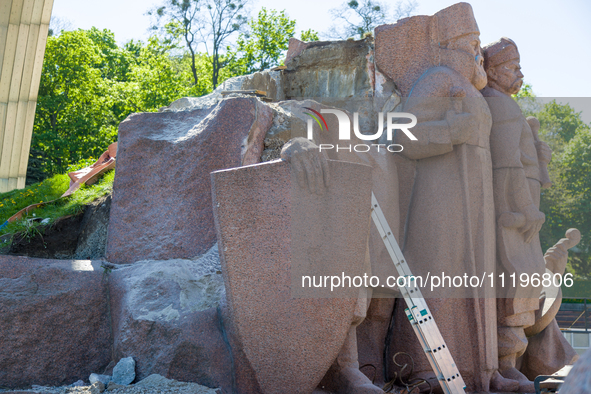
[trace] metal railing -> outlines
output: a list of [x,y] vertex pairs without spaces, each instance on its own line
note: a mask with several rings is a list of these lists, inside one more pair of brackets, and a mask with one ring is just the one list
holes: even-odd
[[556,316],[556,319],[562,332],[591,332],[591,318],[589,314],[591,306],[591,299],[587,298],[565,298]]

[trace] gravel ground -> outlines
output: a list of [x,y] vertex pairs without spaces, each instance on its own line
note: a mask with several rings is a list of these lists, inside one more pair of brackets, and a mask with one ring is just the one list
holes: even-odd
[[[173,380],[167,379],[159,375],[151,375],[135,385],[123,386],[111,383],[104,392],[110,394],[180,394],[184,393],[189,394],[218,394],[222,392],[218,389],[213,389],[194,383],[180,382]],[[29,393],[44,394],[97,394],[101,392],[97,387],[87,386],[79,386],[75,387],[69,386],[55,387],[37,386],[33,385],[31,389],[24,389],[12,390],[0,389],[0,393],[23,394]]]

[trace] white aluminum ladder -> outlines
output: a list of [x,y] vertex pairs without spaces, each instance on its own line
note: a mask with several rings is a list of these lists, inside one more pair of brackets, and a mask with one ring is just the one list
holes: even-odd
[[375,196],[372,191],[372,205],[371,216],[382,238],[399,275],[407,278],[407,286],[399,288],[408,306],[405,311],[416,335],[439,381],[445,394],[465,394],[465,384],[449,350],[433,318],[425,300],[420,290],[416,285],[416,280],[412,280],[414,277],[395,239]]

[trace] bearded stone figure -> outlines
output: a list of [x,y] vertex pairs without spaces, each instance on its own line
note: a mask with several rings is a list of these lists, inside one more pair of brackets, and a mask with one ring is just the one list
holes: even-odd
[[[470,4],[458,3],[431,16],[420,16],[404,19],[393,25],[376,28],[376,63],[380,71],[393,80],[403,93],[403,111],[416,115],[418,122],[412,131],[419,140],[410,142],[399,135],[395,141],[405,146],[401,154],[414,164],[414,184],[404,186],[413,189],[408,207],[401,206],[401,220],[406,220],[403,244],[403,251],[414,274],[474,275],[495,272],[495,215],[492,165],[489,141],[492,121],[488,106],[480,91],[487,83],[480,48],[479,30]],[[502,377],[498,372],[496,320],[496,302],[490,288],[488,292],[432,293],[427,302],[469,391],[507,391],[517,388],[517,382]],[[394,321],[393,353],[403,351],[414,355],[416,375],[437,385],[437,380],[404,315],[404,302],[397,302]]]
[[[566,250],[578,243],[577,236],[568,236],[543,255],[538,234],[546,216],[539,210],[541,189],[551,185],[546,166],[551,158],[552,151],[546,143],[539,140],[537,133],[540,123],[533,117],[525,118],[518,104],[511,96],[520,91],[523,76],[520,65],[520,56],[516,44],[507,37],[483,47],[488,84],[482,91],[487,100],[492,114],[493,124],[490,138],[497,223],[496,227],[498,272],[507,275],[543,275],[547,268],[554,273],[563,274],[566,263]],[[538,327],[541,314],[539,298],[540,290],[531,288],[499,293],[497,304],[499,370],[503,377],[516,381],[520,384],[516,391],[534,393],[534,385],[522,371],[531,375],[537,369],[538,374],[552,373],[571,361],[575,355],[570,345],[564,344],[555,322]],[[553,362],[545,362],[535,355],[541,352],[551,356]],[[531,340],[541,349],[530,349],[527,356],[523,357]],[[537,334],[543,328],[544,341],[540,342]],[[551,321],[553,316],[546,316],[544,320]],[[578,230],[568,230],[572,234],[578,234]]]

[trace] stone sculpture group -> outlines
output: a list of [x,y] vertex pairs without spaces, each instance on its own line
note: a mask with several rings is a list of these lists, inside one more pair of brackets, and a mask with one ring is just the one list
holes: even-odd
[[[406,316],[396,287],[368,286],[348,288],[336,296],[325,288],[303,288],[301,275],[370,274],[382,279],[397,274],[382,240],[370,219],[370,196],[373,191],[414,274],[480,275],[564,273],[568,249],[576,245],[581,235],[574,228],[543,255],[538,234],[545,217],[539,210],[541,188],[550,186],[546,165],[551,159],[551,149],[537,137],[538,121],[524,116],[512,96],[522,84],[518,46],[507,37],[481,48],[479,30],[470,4],[460,2],[431,16],[415,16],[375,28],[375,36],[358,41],[304,43],[292,38],[284,68],[231,79],[207,97],[180,99],[155,114],[133,114],[119,126],[117,166],[104,261],[64,261],[1,257],[0,330],[8,341],[0,342],[0,386],[21,387],[27,384],[59,384],[106,372],[121,358],[133,356],[138,380],[155,373],[174,379],[192,381],[234,393],[377,393],[401,371],[397,362],[410,355],[414,365],[412,377],[402,376],[402,381],[427,382],[416,389],[426,391],[439,384]],[[562,336],[554,317],[561,301],[560,289],[502,289],[496,284],[490,288],[431,292],[427,302],[467,386],[467,392],[533,392],[533,379],[573,363],[578,356]],[[372,133],[379,113],[402,112],[416,115],[415,142],[396,132],[393,142],[405,148],[396,155],[384,149],[361,152],[350,148],[319,151],[318,146],[362,143],[353,132],[351,141],[338,141],[339,119],[328,112],[316,125],[309,115],[332,109],[347,111],[351,125],[356,112],[362,133]],[[58,315],[63,329],[54,329]]]
[[[419,141],[409,143],[400,132],[397,142],[405,147],[401,155],[412,162],[414,171],[411,201],[406,213],[404,232],[398,238],[404,240],[404,253],[410,264],[423,278],[429,270],[452,274],[494,272],[496,267],[507,273],[545,274],[546,264],[560,274],[565,273],[565,240],[555,247],[563,252],[560,258],[550,251],[544,260],[538,234],[545,217],[539,208],[542,173],[551,157],[550,147],[539,139],[530,125],[535,124],[535,118],[526,120],[511,95],[518,93],[522,83],[518,48],[512,40],[504,38],[481,49],[478,28],[469,4],[460,3],[439,12],[432,17],[414,17],[376,28],[376,65],[387,77],[391,77],[403,95],[402,111],[415,114],[419,122],[412,130]],[[552,332],[551,339],[539,346],[566,347],[563,358],[544,365],[543,360],[526,359],[531,365],[522,365],[528,342],[524,331],[536,323],[535,312],[541,307],[538,296],[521,297],[514,293],[507,299],[502,291],[495,295],[473,299],[433,298],[428,302],[470,391],[534,392],[533,377],[573,362],[576,356],[563,339],[554,322],[542,328]],[[378,393],[383,391],[372,385],[369,379],[350,368],[358,350],[351,346],[357,333],[352,329],[330,372],[339,379],[341,391],[353,393]],[[283,149],[282,157],[291,163],[294,171],[303,172],[311,184],[325,166],[318,164],[327,159],[313,142],[302,138],[290,140]],[[414,334],[405,318],[403,303],[397,303],[393,348],[416,355],[414,366],[418,376],[437,385],[437,378],[416,340],[412,346]],[[413,69],[391,59],[392,53],[401,53]],[[528,371],[529,377],[520,372],[521,368]],[[351,326],[359,325],[360,316]],[[378,182],[393,182],[381,178]]]

